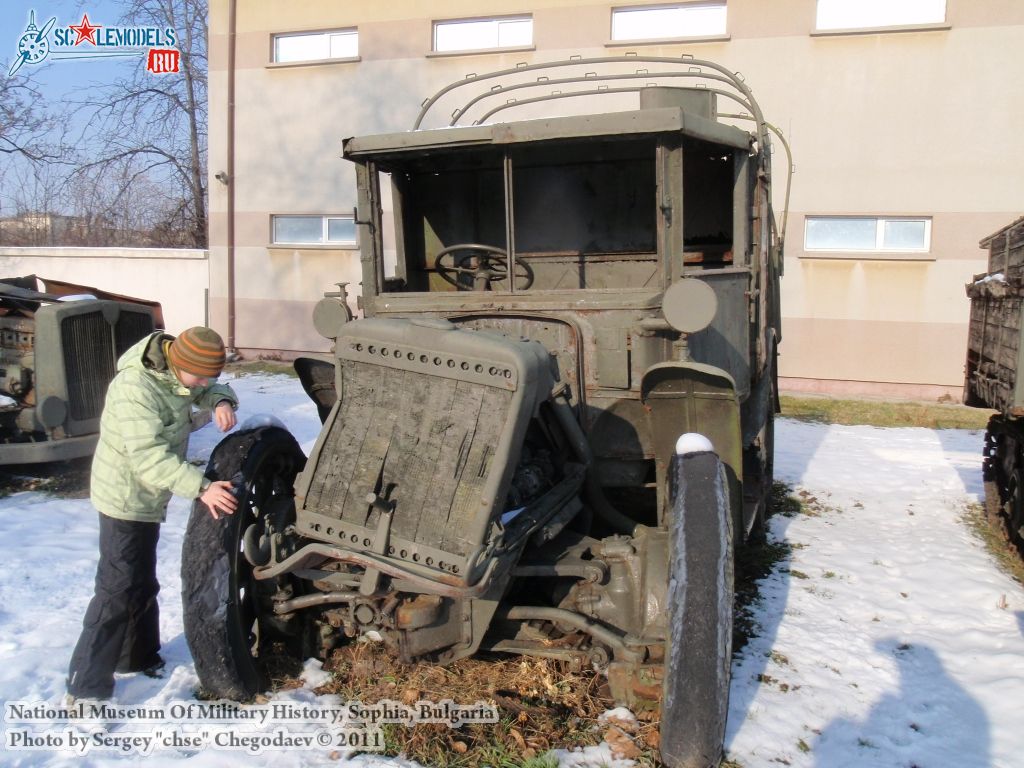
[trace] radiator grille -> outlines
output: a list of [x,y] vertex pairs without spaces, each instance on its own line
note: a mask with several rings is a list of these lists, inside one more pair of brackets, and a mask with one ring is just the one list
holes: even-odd
[[67,384],[69,413],[72,419],[77,421],[98,418],[101,412],[107,387],[115,372],[115,360],[112,348],[110,327],[100,311],[66,317],[61,324],[61,341]]
[[126,311],[122,310],[115,326],[115,361],[133,345],[145,336],[155,331],[152,317],[149,313]]
[[[132,345],[154,330],[153,317],[146,311],[127,310],[122,306],[112,331],[101,306],[94,311],[67,315],[60,320],[60,342],[66,380],[69,418],[73,423],[96,419],[100,416],[108,386],[116,371],[116,361]],[[74,425],[68,427],[74,432]]]
[[481,507],[484,486],[490,471],[494,451],[506,421],[512,397],[511,391],[487,385],[386,368],[368,363],[348,361],[343,363],[343,396],[339,414],[331,427],[306,498],[305,510],[373,530],[379,514],[367,504],[367,493],[390,491],[389,499],[395,503],[391,533],[406,540],[465,556],[474,544],[466,538],[480,515],[490,515],[490,509]]

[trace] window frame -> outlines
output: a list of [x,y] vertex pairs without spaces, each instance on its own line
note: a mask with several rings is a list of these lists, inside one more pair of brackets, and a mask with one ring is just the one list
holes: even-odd
[[[610,11],[609,24],[609,45],[621,45],[655,43],[665,40],[729,40],[728,13],[728,0],[684,0],[680,2],[625,6],[613,6]],[[725,13],[721,31],[676,34],[671,32],[648,37],[616,37],[616,15],[622,13],[641,13],[645,11],[657,11],[678,9],[683,10],[701,8],[721,8]]]
[[[535,50],[534,23],[534,18],[532,13],[492,16],[466,17],[433,20],[431,24],[431,41],[430,56],[438,56],[531,50]],[[510,22],[520,22],[529,20],[530,26],[530,42],[526,44],[508,45],[494,45],[466,48],[439,48],[437,39],[438,27],[461,24],[492,23],[499,27],[498,38],[500,43],[500,24]]]
[[867,23],[851,24],[843,26],[821,26],[821,6],[823,2],[844,2],[844,0],[815,0],[815,17],[813,35],[836,35],[896,31],[940,29],[950,29],[948,20],[949,0],[941,0],[943,7],[942,20],[890,21],[882,19]]
[[[929,215],[900,215],[817,214],[805,216],[803,247],[804,252],[811,255],[846,254],[863,254],[884,256],[893,255],[928,256],[931,252],[931,240],[933,217]],[[808,245],[809,226],[812,220],[875,220],[875,244],[873,248],[855,247],[844,248],[840,247],[812,247]],[[924,224],[923,246],[918,248],[900,248],[886,247],[884,239],[886,222],[909,222],[920,222]]]
[[[288,213],[287,213],[287,214],[270,214],[270,224],[269,247],[276,248],[309,249],[335,249],[354,250],[359,248],[358,228],[353,214]],[[317,218],[321,219],[321,239],[316,241],[277,240],[277,221],[283,219],[299,219],[297,218],[313,219]],[[330,221],[342,220],[352,223],[354,233],[352,240],[328,240]]]
[[[275,32],[270,35],[270,67],[280,67],[297,66],[337,62],[351,62],[360,60],[359,51],[359,32],[358,27],[340,27],[324,29],[304,30],[285,32]],[[325,58],[312,58],[281,61],[278,57],[279,53],[278,42],[282,39],[293,39],[303,37],[312,37],[323,36],[327,37],[328,51],[330,47],[330,38],[333,35],[355,36],[355,54],[343,56],[329,56]]]

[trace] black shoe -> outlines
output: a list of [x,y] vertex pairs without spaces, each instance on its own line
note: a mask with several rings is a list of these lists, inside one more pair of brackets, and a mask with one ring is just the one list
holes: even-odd
[[87,707],[107,702],[112,699],[112,694],[102,695],[77,695],[67,692],[63,700],[63,704],[69,708],[77,706]]
[[162,657],[158,656],[157,660],[152,664],[144,668],[141,672],[146,676],[155,679],[161,679],[164,677],[166,666],[165,662]]
[[158,678],[162,678],[165,665],[164,659],[157,653],[155,660],[144,666],[129,666],[126,664],[120,665],[116,668],[116,672],[122,674],[142,673],[149,677]]

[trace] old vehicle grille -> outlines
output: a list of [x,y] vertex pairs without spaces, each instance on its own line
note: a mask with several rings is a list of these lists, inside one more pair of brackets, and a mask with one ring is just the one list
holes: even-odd
[[153,330],[153,319],[149,312],[139,312],[122,309],[113,328],[113,335],[101,307],[94,311],[62,317],[60,324],[60,341],[67,383],[68,412],[73,421],[82,421],[98,418],[101,413],[107,388],[116,371],[116,359],[133,344]]
[[[467,538],[481,513],[488,514],[490,509],[480,509],[497,437],[504,427],[513,393],[505,389],[410,371],[400,371],[363,362],[345,361],[343,369],[344,397],[338,417],[333,421],[322,451],[327,463],[312,481],[306,500],[306,509],[365,530],[374,530],[380,513],[366,499],[369,490],[394,503],[392,535],[465,557],[474,543]],[[353,533],[355,545],[368,546],[370,542]]]
[[110,335],[109,326],[100,312],[66,318],[61,325],[62,348],[68,383],[69,411],[74,420],[94,419],[100,415],[107,386],[114,375],[114,362],[110,345]]
[[486,562],[482,556],[495,535],[496,520],[507,510],[509,490],[528,426],[555,386],[551,357],[540,343],[460,328],[445,320],[369,318],[346,324],[335,345],[338,400],[296,486],[297,508],[296,528],[305,536],[347,549],[367,551],[469,581]]

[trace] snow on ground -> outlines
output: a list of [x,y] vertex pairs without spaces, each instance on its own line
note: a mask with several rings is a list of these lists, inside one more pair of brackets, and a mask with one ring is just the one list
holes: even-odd
[[[1018,718],[1024,696],[1024,590],[1000,572],[960,519],[967,504],[980,498],[981,433],[968,431],[824,426],[780,420],[777,431],[776,475],[807,497],[820,514],[773,518],[770,534],[794,546],[792,557],[763,582],[755,615],[760,631],[735,660],[726,748],[730,759],[743,766],[958,768],[1024,765],[1024,733]],[[20,492],[0,500],[0,538],[5,544],[0,590],[0,696],[8,716],[11,701],[62,703],[67,663],[91,592],[97,553],[96,514],[87,501]],[[192,701],[197,680],[181,627],[179,557],[189,504],[175,499],[161,534],[159,576],[163,586],[161,627],[169,673],[162,681],[134,675],[119,676],[115,695],[117,705],[158,709]],[[0,765],[99,766],[140,762],[149,768],[165,766],[307,766],[344,764],[332,748],[249,752],[157,746],[144,758],[137,752],[93,748],[84,755],[48,749],[4,752]],[[242,401],[240,420],[269,413],[286,423],[308,453],[320,428],[315,409],[291,377],[258,375],[233,379]],[[170,733],[174,728],[151,723],[5,723],[7,745],[18,730],[89,733],[105,727],[111,735]],[[315,662],[306,662],[307,688],[276,694],[271,703],[322,707],[339,703],[311,693],[322,673]],[[627,766],[602,745],[583,753],[558,753],[561,766]],[[193,436],[191,457],[205,460],[222,436],[210,425]],[[407,762],[363,755],[346,763],[364,768],[408,766]],[[205,724],[209,736],[253,729],[254,725]],[[308,722],[283,725],[288,733],[314,735],[322,729]]]
[[980,464],[983,436],[980,432],[810,425],[782,420],[778,429],[776,476],[809,494],[825,509],[817,516],[775,517],[770,532],[795,547],[791,560],[763,583],[757,618],[762,630],[735,662],[727,743],[728,754],[746,767],[776,764],[830,768],[849,766],[951,767],[1024,765],[1024,733],[1019,726],[1020,703],[1024,696],[1024,590],[994,566],[988,554],[960,520],[967,503],[982,498]]

